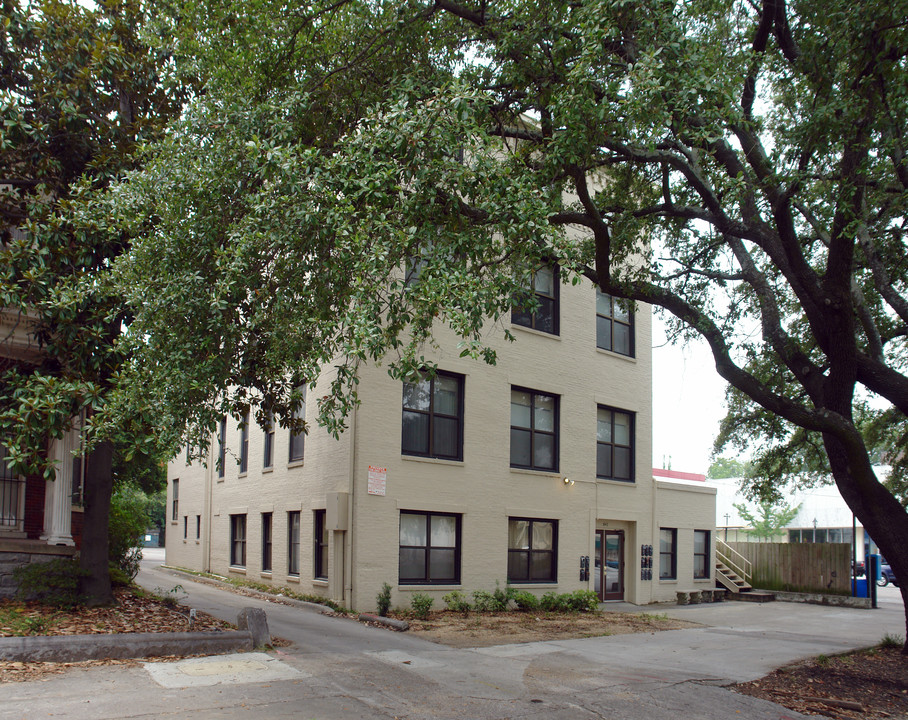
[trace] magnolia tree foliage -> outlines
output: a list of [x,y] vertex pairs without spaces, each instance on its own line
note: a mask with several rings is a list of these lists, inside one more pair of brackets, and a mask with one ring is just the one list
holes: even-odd
[[[905,374],[906,299],[906,66],[908,9],[904,0],[855,4],[836,0],[558,1],[330,2],[292,6],[264,1],[254,5],[194,2],[180,6],[173,27],[181,60],[209,78],[208,86],[152,154],[147,169],[118,190],[114,211],[131,219],[130,232],[146,236],[118,269],[136,319],[131,334],[139,353],[129,371],[135,393],[122,402],[155,407],[170,429],[162,439],[174,444],[185,427],[195,447],[204,447],[219,414],[292,410],[297,384],[330,371],[334,390],[320,400],[321,420],[337,431],[355,393],[357,363],[383,360],[398,377],[426,364],[421,351],[435,327],[447,323],[463,338],[462,352],[493,361],[484,341],[513,302],[527,270],[556,261],[569,279],[589,278],[607,292],[663,309],[679,337],[702,335],[734,394],[722,440],[762,450],[754,475],[779,479],[795,464],[828,468],[843,496],[901,575],[908,576],[908,517],[871,468],[868,432],[884,433],[892,458],[904,456],[908,384]],[[404,272],[415,258],[424,266],[416,283],[404,283]],[[771,497],[775,486],[766,480],[755,490]]]
[[140,2],[113,0],[100,3],[41,0],[32,3],[4,0],[0,30],[0,278],[0,306],[33,321],[40,352],[35,362],[0,362],[0,437],[16,470],[54,479],[56,468],[47,451],[50,440],[66,433],[74,416],[85,415],[86,438],[91,442],[84,487],[85,513],[81,561],[88,573],[82,590],[94,603],[112,599],[107,571],[107,520],[111,491],[114,444],[121,448],[126,462],[151,448],[148,418],[140,412],[120,417],[116,424],[104,421],[124,356],[116,341],[129,315],[120,295],[107,280],[113,259],[128,249],[129,236],[106,225],[104,216],[87,212],[115,178],[136,166],[135,149],[159,135],[161,128],[179,107],[181,94],[165,83],[167,58],[139,38],[139,30],[146,22],[146,7]]

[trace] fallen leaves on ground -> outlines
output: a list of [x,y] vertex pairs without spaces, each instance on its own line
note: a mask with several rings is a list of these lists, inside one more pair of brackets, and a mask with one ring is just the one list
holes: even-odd
[[[115,588],[115,604],[110,606],[72,609],[66,611],[36,603],[5,600],[0,601],[0,636],[47,635],[73,635],[119,633],[159,633],[197,631],[216,631],[236,629],[233,625],[200,611],[189,626],[189,608],[143,594],[135,594],[130,588]],[[107,660],[58,663],[40,662],[0,662],[0,682],[43,680],[72,668],[111,665],[136,665],[136,660]],[[158,661],[174,658],[153,658]]]
[[735,691],[775,702],[793,710],[806,714],[818,714],[837,719],[883,720],[908,717],[908,656],[902,654],[899,647],[885,647],[828,658],[824,656],[781,668],[759,680],[734,686]]

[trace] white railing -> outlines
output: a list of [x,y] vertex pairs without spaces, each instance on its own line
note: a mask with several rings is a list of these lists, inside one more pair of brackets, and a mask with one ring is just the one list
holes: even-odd
[[752,563],[745,557],[739,553],[722,540],[716,539],[716,555],[717,559],[743,579],[746,583],[750,584],[752,576]]

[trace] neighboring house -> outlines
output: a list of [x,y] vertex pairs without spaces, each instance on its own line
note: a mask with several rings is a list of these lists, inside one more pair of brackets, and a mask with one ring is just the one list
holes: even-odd
[[[833,483],[803,490],[793,490],[787,493],[784,502],[790,506],[800,506],[799,512],[773,540],[773,542],[814,543],[855,543],[857,561],[863,561],[866,554],[880,552],[842,497]],[[707,484],[716,488],[716,523],[719,539],[731,542],[755,542],[759,540],[746,532],[749,528],[733,505],[744,503],[756,516],[760,516],[755,504],[746,500],[739,492],[741,478],[708,480]],[[888,466],[879,466],[874,469],[880,477],[888,476]]]
[[[560,284],[557,269],[538,271],[534,282],[539,310],[513,313],[511,328],[518,342],[499,342],[496,367],[459,357],[454,336],[445,329],[438,334],[438,375],[411,384],[392,380],[383,367],[363,366],[358,389],[361,403],[348,419],[348,429],[337,441],[316,425],[314,402],[304,409],[312,431],[304,437],[227,418],[218,428],[206,465],[179,456],[168,464],[167,564],[299,589],[358,610],[372,610],[383,582],[392,585],[392,604],[406,607],[413,593],[430,593],[440,608],[443,595],[456,589],[469,594],[509,584],[541,593],[592,589],[604,600],[623,600],[639,604],[675,599],[675,591],[714,587],[715,489],[652,477],[651,311],[644,305],[633,314],[586,282],[580,285]],[[331,378],[322,376],[308,395],[320,397]]]
[[[13,568],[28,563],[75,555],[81,531],[81,458],[74,457],[73,450],[78,448],[79,438],[78,422],[61,440],[50,440],[47,451],[57,462],[57,475],[55,481],[48,481],[39,476],[23,476],[11,471],[5,460],[7,452],[0,446],[0,597],[13,596],[16,587],[12,576]],[[40,350],[32,335],[33,321],[29,316],[6,308],[0,308],[0,368],[7,368],[22,364],[33,364],[40,359]]]

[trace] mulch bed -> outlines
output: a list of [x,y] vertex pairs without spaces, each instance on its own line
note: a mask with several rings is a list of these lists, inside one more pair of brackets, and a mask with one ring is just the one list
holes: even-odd
[[886,647],[826,658],[822,656],[815,659],[782,668],[759,680],[734,686],[735,691],[775,702],[793,710],[806,714],[817,714],[832,718],[883,720],[889,718],[908,718],[908,656],[902,654],[900,647]]
[[[134,594],[130,589],[121,587],[114,590],[116,604],[108,607],[82,608],[65,611],[31,602],[0,600],[0,636],[73,635],[119,633],[155,633],[232,630],[236,627],[198,610],[190,628],[188,608],[153,597]],[[39,680],[43,681],[73,668],[112,665],[134,665],[144,661],[111,659],[74,662],[0,662],[0,683]],[[177,657],[156,657],[148,661],[169,661]]]

